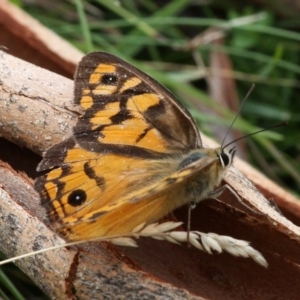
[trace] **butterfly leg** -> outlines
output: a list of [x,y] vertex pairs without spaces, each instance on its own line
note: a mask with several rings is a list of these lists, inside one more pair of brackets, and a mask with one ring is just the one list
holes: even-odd
[[242,205],[246,207],[253,212],[257,214],[262,214],[262,213],[254,209],[249,206],[244,202],[243,201],[237,193],[232,187],[227,184],[224,185],[209,193],[208,196],[210,198],[216,198],[221,195],[224,191],[226,189],[228,189]]
[[191,245],[189,241],[191,240],[189,240],[191,225],[190,227],[191,223],[191,212],[196,206],[196,202],[192,201],[190,201],[188,205],[188,211],[187,228],[187,246],[190,247]]
[[216,198],[220,196],[224,191],[227,187],[234,195],[235,191],[228,185],[226,184],[212,191],[208,194],[208,198]]

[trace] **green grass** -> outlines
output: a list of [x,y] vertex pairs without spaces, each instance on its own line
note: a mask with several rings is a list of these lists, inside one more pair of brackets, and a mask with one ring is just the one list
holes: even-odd
[[[226,1],[221,5],[201,5],[194,1],[181,0],[165,1],[153,1],[149,0],[131,1],[127,0],[119,1],[98,0],[93,2],[76,0],[73,5],[68,1],[51,1],[47,6],[45,1],[30,6],[18,1],[23,9],[84,52],[101,50],[116,54],[149,74],[171,90],[189,109],[198,123],[201,130],[208,134],[213,134],[211,123],[217,123],[227,128],[233,119],[235,114],[211,99],[207,91],[206,75],[194,60],[195,55],[200,56],[205,66],[210,67],[210,54],[215,51],[227,54],[232,62],[233,69],[229,76],[236,80],[236,91],[242,101],[253,82],[256,86],[242,110],[241,116],[234,126],[244,134],[287,120],[289,125],[247,139],[247,154],[252,164],[294,194],[299,194],[300,178],[300,139],[299,55],[300,51],[299,16],[293,12],[286,16],[278,16],[274,10],[264,10],[260,7],[252,5],[250,1],[243,2],[243,8],[235,6],[234,2]],[[188,48],[190,41],[210,27],[214,27],[225,34],[223,44],[219,45],[210,43],[200,44],[192,49]],[[215,117],[199,110],[200,104],[217,112],[220,117]]]

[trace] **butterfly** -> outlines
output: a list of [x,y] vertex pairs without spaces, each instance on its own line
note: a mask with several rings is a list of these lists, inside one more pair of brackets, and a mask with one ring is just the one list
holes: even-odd
[[194,120],[188,111],[174,95],[152,78],[130,64],[111,54],[102,52],[95,52],[87,55],[80,61],[75,75],[74,104],[80,106],[82,113],[79,117],[71,137],[56,145],[45,152],[42,162],[38,165],[38,171],[51,170],[35,180],[35,187],[56,230],[71,242],[108,236],[116,236],[128,233],[142,223],[151,224],[184,204],[197,203],[202,200],[220,195],[226,186],[219,187],[225,171],[232,163],[236,148],[228,150],[221,147],[213,149],[203,147],[199,130]]

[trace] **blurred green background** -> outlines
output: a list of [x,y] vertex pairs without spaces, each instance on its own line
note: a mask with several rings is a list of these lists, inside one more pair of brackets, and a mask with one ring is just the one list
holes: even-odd
[[[37,0],[19,1],[14,0],[15,4],[84,52],[88,52],[100,50],[112,53],[123,58],[149,74],[173,92],[188,108],[198,123],[201,130],[221,142],[236,113],[239,103],[249,90],[253,82],[256,86],[243,108],[240,116],[234,125],[243,135],[288,120],[288,125],[246,139],[239,150],[240,156],[247,159],[251,164],[297,196],[300,192],[300,154],[300,102],[299,83],[300,8],[290,1],[235,1],[173,0],[169,1],[131,0],[116,1],[110,0],[80,1]],[[17,269],[9,265],[0,271],[0,296],[4,299],[48,299],[39,290],[34,288],[26,277],[19,273]],[[224,70],[214,73],[212,67],[223,68]],[[12,286],[5,274],[9,276],[17,287]]]

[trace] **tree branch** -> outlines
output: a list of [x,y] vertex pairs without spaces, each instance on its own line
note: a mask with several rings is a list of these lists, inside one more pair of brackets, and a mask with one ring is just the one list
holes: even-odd
[[[105,296],[113,298],[118,294],[133,299],[149,298],[162,299],[199,299],[203,297],[229,299],[239,299],[252,295],[254,285],[259,292],[257,299],[265,299],[269,293],[280,295],[284,294],[287,299],[294,299],[298,295],[297,284],[292,284],[289,278],[299,278],[299,228],[276,212],[246,178],[235,169],[231,169],[225,179],[242,198],[264,214],[259,216],[248,211],[243,212],[216,200],[205,201],[197,206],[192,217],[192,227],[205,232],[213,232],[251,241],[253,246],[264,254],[270,266],[270,270],[265,270],[250,260],[240,259],[225,254],[217,255],[208,255],[197,250],[150,239],[142,239],[138,241],[140,248],[116,248],[108,243],[94,243],[78,248],[56,250],[17,262],[20,266],[51,298],[68,299],[101,299]],[[0,68],[0,133],[6,139],[39,153],[70,135],[76,121],[77,111],[72,105],[73,82],[62,77],[19,60],[2,52]],[[11,256],[56,244],[62,241],[43,224],[44,214],[36,194],[32,188],[32,181],[2,163],[0,167],[0,180],[2,188],[0,192],[0,206],[1,250]],[[299,206],[292,197],[270,181],[265,180],[263,189],[268,190],[267,197],[281,197],[283,204],[286,198],[299,212]],[[264,177],[237,159],[237,166],[256,179],[258,187]],[[176,215],[179,220],[186,221],[186,212],[184,208],[177,211]],[[225,202],[237,204],[233,196],[227,193],[221,198]],[[205,139],[207,145],[213,143]],[[25,155],[20,160],[27,160]]]

